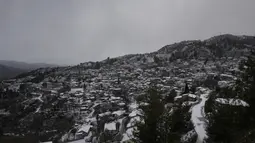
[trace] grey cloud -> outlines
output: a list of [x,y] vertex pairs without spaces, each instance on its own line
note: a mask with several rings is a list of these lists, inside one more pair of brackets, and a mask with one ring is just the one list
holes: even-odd
[[255,29],[254,9],[255,1],[251,0],[239,1],[241,0],[147,0],[130,0],[126,1],[122,0],[58,0],[0,0],[0,59],[24,61],[29,62],[41,62],[65,64],[77,64],[81,62],[99,60],[111,57],[132,53],[139,53],[155,51],[165,45],[184,40],[199,39],[204,39],[215,35],[228,33],[235,34],[242,34],[254,35]]

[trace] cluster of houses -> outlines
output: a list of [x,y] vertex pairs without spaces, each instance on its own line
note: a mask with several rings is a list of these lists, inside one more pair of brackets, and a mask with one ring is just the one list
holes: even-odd
[[[146,90],[151,86],[155,86],[162,92],[162,96],[168,95],[171,90],[175,89],[177,93],[174,101],[183,103],[183,105],[189,105],[194,104],[199,100],[199,96],[194,93],[181,94],[184,90],[186,83],[189,87],[196,86],[194,87],[203,86],[203,82],[210,77],[213,80],[218,77],[216,85],[223,86],[227,86],[234,78],[233,73],[238,72],[236,63],[239,59],[232,59],[231,62],[227,62],[223,59],[216,62],[211,60],[207,62],[195,59],[188,61],[177,60],[173,62],[169,63],[163,61],[163,64],[159,65],[155,63],[152,56],[137,54],[139,55],[125,56],[116,58],[113,63],[108,63],[109,59],[99,62],[100,67],[94,68],[95,63],[91,62],[85,63],[72,67],[65,67],[57,68],[45,75],[43,79],[36,83],[30,80],[36,77],[36,74],[17,79],[7,80],[1,84],[9,90],[20,92],[22,91],[25,95],[24,104],[30,102],[39,101],[34,105],[36,110],[32,113],[56,112],[54,113],[63,112],[72,114],[76,123],[71,130],[63,135],[60,140],[63,142],[79,140],[96,143],[101,141],[124,142],[128,142],[132,136],[135,125],[135,121],[139,121],[140,113],[135,98],[140,95],[146,94]],[[57,105],[53,108],[43,108],[40,103],[51,101],[53,97],[57,99],[52,105]],[[57,103],[61,101],[65,102],[62,105]],[[40,72],[44,74],[45,70]]]

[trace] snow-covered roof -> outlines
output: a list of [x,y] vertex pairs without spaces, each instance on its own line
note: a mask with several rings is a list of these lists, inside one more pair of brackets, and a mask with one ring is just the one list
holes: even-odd
[[81,92],[79,93],[75,93],[76,96],[82,96],[84,94]]
[[139,105],[135,103],[131,103],[133,104],[130,104],[130,108],[132,109],[136,109],[138,106]]
[[104,130],[116,130],[116,123],[114,122],[110,122],[112,123],[106,123],[104,127]]
[[119,106],[124,106],[126,104],[123,102],[118,103]]
[[148,106],[149,104],[150,103],[142,102],[139,104],[142,106]]
[[182,98],[182,96],[177,96],[176,95],[175,100]]
[[218,81],[218,86],[221,88],[223,88],[228,86],[228,82],[226,81]]
[[112,100],[120,100],[122,98],[118,97],[112,96],[109,98]]
[[82,88],[71,88],[71,91],[69,93],[84,92],[84,89]]
[[193,98],[197,98],[197,96],[193,94],[188,94],[189,97]]
[[108,115],[111,115],[111,112],[107,112],[99,114],[100,117]]
[[125,111],[123,110],[119,110],[112,113],[113,114],[118,115],[119,116],[125,113]]
[[136,109],[132,111],[129,115],[129,117],[134,117],[139,115],[140,113],[140,111]]
[[238,99],[228,98],[229,99],[221,98],[217,98],[215,101],[222,104],[227,104],[235,106],[249,106],[249,104],[242,100]]
[[90,129],[92,126],[87,124],[86,124],[82,125],[82,127],[77,131],[79,132],[83,131],[87,133],[88,133]]

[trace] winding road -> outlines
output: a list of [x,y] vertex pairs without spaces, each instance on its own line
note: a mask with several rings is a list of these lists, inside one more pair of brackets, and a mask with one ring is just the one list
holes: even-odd
[[207,93],[203,94],[200,95],[200,99],[201,99],[200,103],[197,103],[199,104],[193,106],[192,109],[192,114],[191,119],[193,123],[198,136],[197,139],[196,143],[203,143],[204,139],[208,138],[207,137],[206,130],[205,131],[206,127],[206,122],[204,109],[205,103],[207,99],[207,97],[209,93],[208,91]]

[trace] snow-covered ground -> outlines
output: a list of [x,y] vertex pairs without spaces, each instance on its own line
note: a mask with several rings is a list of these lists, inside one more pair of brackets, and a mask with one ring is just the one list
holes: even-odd
[[202,93],[200,97],[201,99],[200,103],[194,106],[193,105],[192,111],[192,115],[191,119],[194,125],[195,129],[195,130],[197,133],[198,134],[197,143],[203,143],[204,139],[208,138],[207,137],[206,130],[205,131],[206,126],[205,117],[204,109],[205,103],[207,99],[207,97],[209,93],[208,91],[207,93],[203,94]]

